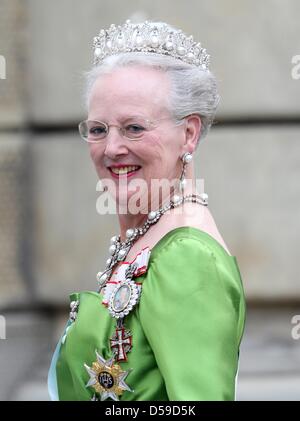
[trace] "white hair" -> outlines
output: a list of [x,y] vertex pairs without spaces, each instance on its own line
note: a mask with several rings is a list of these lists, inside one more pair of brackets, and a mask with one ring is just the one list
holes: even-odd
[[206,135],[213,121],[220,98],[218,93],[216,79],[212,73],[169,56],[152,53],[134,52],[129,52],[106,57],[102,62],[85,73],[86,80],[85,101],[87,108],[88,108],[90,94],[93,86],[98,77],[102,75],[112,73],[116,68],[132,66],[148,66],[159,70],[167,74],[171,83],[171,89],[170,96],[167,101],[169,110],[174,119],[178,121],[187,116],[193,114],[199,115],[201,122],[201,129],[198,141]]

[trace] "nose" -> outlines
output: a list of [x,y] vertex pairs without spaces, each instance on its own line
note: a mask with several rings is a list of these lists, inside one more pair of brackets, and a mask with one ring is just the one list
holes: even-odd
[[114,126],[109,128],[109,132],[107,135],[106,140],[106,144],[104,152],[104,155],[114,160],[117,156],[122,155],[126,155],[128,152],[128,150],[125,143],[125,140],[119,128],[118,128]]

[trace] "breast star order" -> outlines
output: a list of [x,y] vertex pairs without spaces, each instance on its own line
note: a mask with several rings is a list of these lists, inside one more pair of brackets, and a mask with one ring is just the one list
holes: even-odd
[[92,363],[92,365],[90,368],[86,363],[84,366],[90,376],[90,378],[85,387],[93,387],[96,392],[100,394],[101,398],[101,401],[111,398],[113,400],[118,401],[120,394],[121,396],[124,390],[132,392],[134,391],[125,383],[125,379],[131,370],[126,371],[122,371],[121,367],[117,364],[114,364],[114,357],[109,358],[111,359],[106,360],[100,355],[96,352],[97,361]]

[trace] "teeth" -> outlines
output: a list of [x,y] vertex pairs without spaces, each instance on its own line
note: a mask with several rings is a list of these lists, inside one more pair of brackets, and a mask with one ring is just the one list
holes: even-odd
[[139,168],[138,166],[128,166],[124,167],[116,168],[111,168],[112,172],[119,175],[125,174],[131,171],[133,171]]

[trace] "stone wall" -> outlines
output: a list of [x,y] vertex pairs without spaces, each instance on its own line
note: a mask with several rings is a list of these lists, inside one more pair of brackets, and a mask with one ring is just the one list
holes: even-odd
[[28,28],[26,18],[27,14],[26,5],[20,0],[1,0],[0,7],[0,55],[4,58],[0,61],[5,64],[5,72],[0,71],[4,78],[0,77],[0,130],[16,128],[25,123],[26,109],[24,102],[27,83],[27,68],[28,58],[26,52],[27,43],[26,38]]

